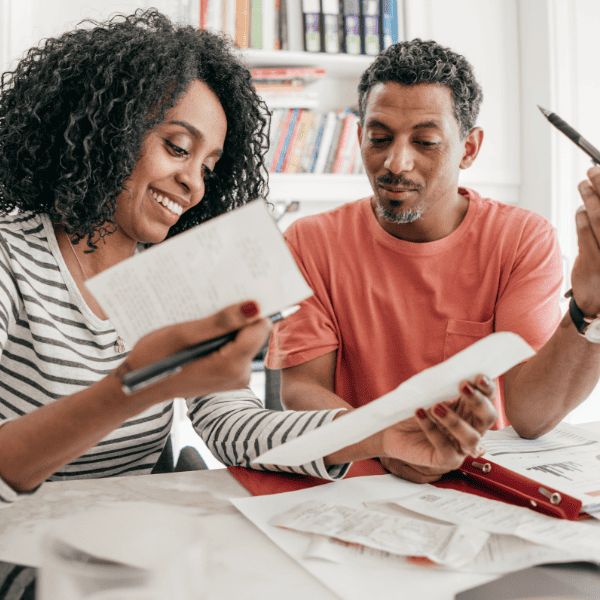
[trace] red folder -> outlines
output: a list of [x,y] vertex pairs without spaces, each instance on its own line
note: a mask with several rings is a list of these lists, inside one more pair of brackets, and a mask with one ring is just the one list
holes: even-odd
[[[526,507],[541,513],[563,519],[574,520],[588,516],[581,513],[582,502],[555,489],[551,489],[488,460],[468,457],[458,471],[453,471],[431,485],[442,488],[448,488],[512,504]],[[261,495],[286,492],[331,483],[328,481],[309,476],[286,473],[270,472],[230,466],[227,470],[253,495]],[[353,463],[346,477],[380,475],[388,473],[376,459],[370,459]]]

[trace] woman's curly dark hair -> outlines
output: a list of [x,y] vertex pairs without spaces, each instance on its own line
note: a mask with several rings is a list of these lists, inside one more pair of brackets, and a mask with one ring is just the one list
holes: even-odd
[[467,60],[450,49],[430,40],[425,42],[418,38],[411,41],[401,42],[393,45],[380,54],[363,74],[358,87],[359,101],[359,119],[363,122],[370,90],[378,83],[395,82],[404,85],[413,85],[421,83],[432,83],[448,87],[452,94],[455,117],[459,126],[460,135],[463,140],[475,125],[479,110],[483,97],[482,91],[474,76],[473,68]]
[[214,33],[175,23],[155,10],[139,11],[130,16],[119,15],[105,22],[83,21],[86,26],[46,40],[30,50],[13,71],[4,72],[0,81],[0,212],[9,213],[15,209],[48,214],[53,223],[61,224],[79,240],[89,235],[92,250],[97,240],[117,229],[112,219],[116,206],[116,198],[126,187],[125,183],[138,160],[143,139],[148,131],[163,121],[166,113],[196,78],[205,82],[218,98],[228,120],[222,158],[218,161],[213,176],[206,180],[206,191],[203,201],[185,213],[169,232],[169,237],[267,193],[267,174],[263,155],[268,145],[268,112],[252,86],[250,73],[228,40]]

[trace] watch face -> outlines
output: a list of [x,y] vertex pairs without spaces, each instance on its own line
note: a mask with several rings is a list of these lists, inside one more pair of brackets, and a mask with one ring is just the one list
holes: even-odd
[[596,343],[600,343],[600,319],[596,319],[587,327],[584,334],[587,339],[591,342]]

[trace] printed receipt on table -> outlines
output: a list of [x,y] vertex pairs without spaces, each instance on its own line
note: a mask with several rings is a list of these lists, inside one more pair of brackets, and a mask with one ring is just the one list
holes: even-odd
[[481,373],[493,379],[501,375],[517,364],[533,356],[534,351],[519,335],[508,332],[497,332],[480,340],[447,360],[412,377],[391,392],[322,427],[318,428],[270,450],[255,459],[251,462],[287,466],[300,466],[362,440],[369,436],[413,415],[415,410],[421,407],[427,408],[441,401],[452,399],[458,395],[458,386],[461,380],[470,379]]
[[144,335],[158,328],[178,323],[207,317],[231,304],[247,300],[259,301],[263,316],[273,315],[311,296],[313,292],[304,279],[264,201],[260,199],[208,221],[141,252],[88,280],[86,284],[129,348]]

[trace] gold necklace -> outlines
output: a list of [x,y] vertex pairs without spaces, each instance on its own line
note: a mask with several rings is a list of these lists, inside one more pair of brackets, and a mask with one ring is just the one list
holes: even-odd
[[[65,231],[65,237],[66,237],[71,251],[74,256],[77,263],[81,271],[84,278],[84,282],[88,280],[89,277],[82,264],[78,256],[75,251],[72,243],[68,234],[67,235]],[[114,344],[114,351],[117,353],[123,353],[126,349],[125,344],[119,333],[115,330],[117,334],[117,339]]]

